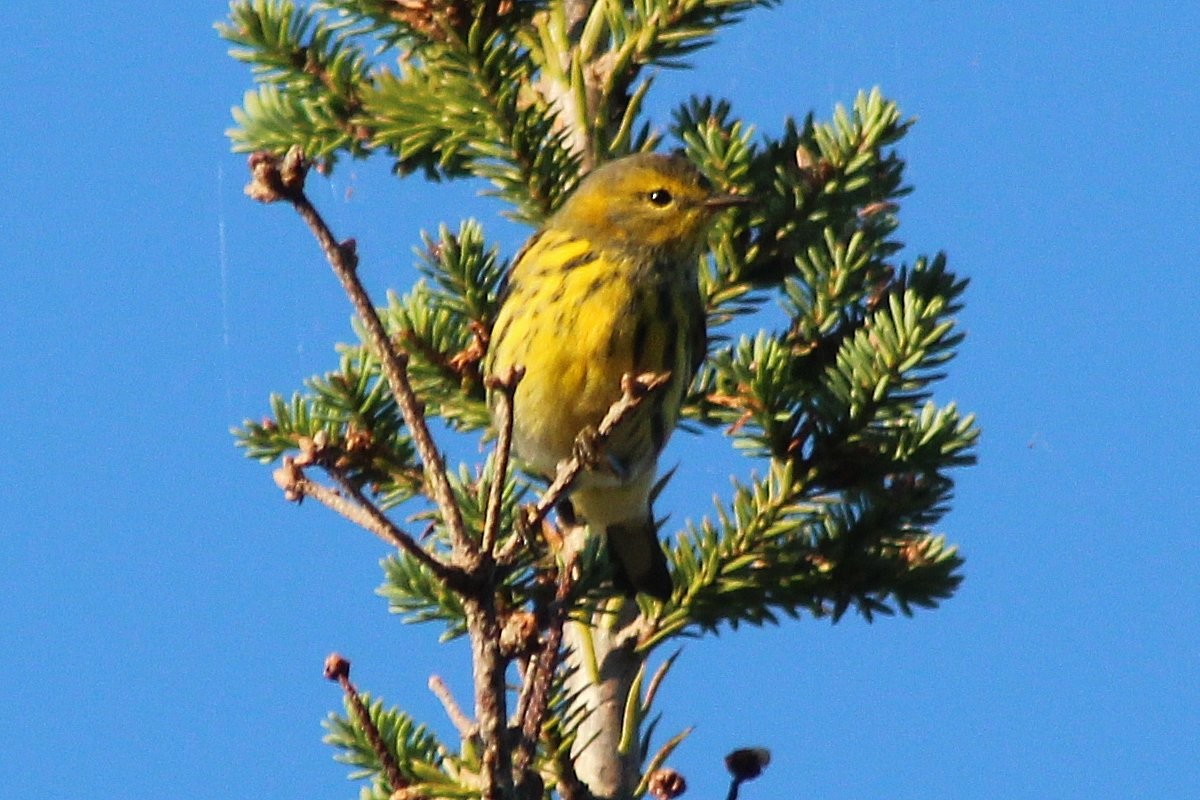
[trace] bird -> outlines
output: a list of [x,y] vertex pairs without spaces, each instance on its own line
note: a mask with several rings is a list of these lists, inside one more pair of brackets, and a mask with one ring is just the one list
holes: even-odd
[[[686,391],[707,352],[705,305],[699,287],[698,264],[712,223],[720,210],[749,202],[745,196],[722,193],[683,155],[646,152],[611,160],[588,173],[516,255],[506,277],[488,347],[486,371],[495,376],[515,367],[524,371],[512,395],[513,452],[529,472],[551,480],[559,463],[571,457],[580,438],[594,432],[622,391],[623,375],[665,374],[665,385],[645,398],[602,444],[598,460],[578,476],[569,493],[569,512],[587,524],[590,534],[605,536],[615,586],[629,597],[641,593],[666,601],[674,587],[651,506],[656,484],[658,459],[678,419]],[[496,418],[494,390],[488,404]]]

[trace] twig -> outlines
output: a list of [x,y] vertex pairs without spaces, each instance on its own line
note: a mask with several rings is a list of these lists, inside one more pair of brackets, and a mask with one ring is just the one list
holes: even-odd
[[541,650],[531,662],[525,676],[525,683],[518,709],[518,719],[521,735],[513,757],[515,773],[520,777],[529,767],[534,755],[548,707],[552,680],[560,659],[564,625],[569,611],[569,598],[573,588],[577,559],[572,558],[560,568],[548,627]]
[[246,188],[247,194],[262,202],[289,201],[310,229],[366,328],[371,342],[380,360],[381,368],[420,455],[431,494],[443,517],[461,565],[470,572],[475,568],[478,555],[466,534],[461,510],[453,494],[443,459],[425,422],[423,405],[416,396],[408,379],[406,359],[393,344],[366,290],[357,274],[356,244],[353,239],[338,243],[329,227],[304,192],[304,180],[308,165],[298,148],[293,148],[281,160],[267,153],[256,153],[251,158],[252,181]]
[[[614,431],[643,401],[648,395],[666,385],[670,376],[670,372],[654,373],[647,372],[637,375],[626,373],[621,378],[622,396],[612,404],[588,443],[591,449],[601,450]],[[558,464],[556,477],[535,507],[533,516],[526,520],[530,528],[536,526],[557,503],[582,471],[589,466],[583,457],[574,454],[567,462]]]
[[339,683],[349,703],[355,720],[362,729],[381,765],[385,776],[393,792],[410,786],[400,772],[396,759],[385,743],[378,729],[370,717],[368,710],[359,695],[356,688],[349,680],[350,662],[338,653],[332,653],[325,659],[324,674],[327,679]]
[[[352,495],[352,499],[307,477],[294,459],[285,456],[282,466],[274,471],[275,482],[284,492],[287,499],[297,502],[308,496],[346,519],[358,525],[390,545],[412,556],[440,579],[452,586],[462,586],[465,577],[463,572],[440,561],[419,545],[414,538],[399,528],[343,477],[340,482]],[[330,474],[338,479],[338,471],[329,469]]]
[[494,403],[497,432],[491,489],[487,505],[481,545],[481,553],[485,559],[491,559],[499,532],[503,492],[506,482],[512,444],[513,412],[513,397],[517,384],[524,375],[523,368],[509,368],[504,375],[490,377],[487,381],[488,388],[496,392]]
[[449,689],[440,676],[434,675],[429,678],[428,686],[432,693],[439,699],[448,717],[459,733],[460,737],[464,740],[470,739],[478,734],[478,726],[466,716],[457,703]]
[[426,567],[449,587],[461,592],[467,592],[475,589],[475,584],[470,575],[461,568],[453,565],[446,564],[417,543],[413,538],[400,529],[339,469],[326,466],[325,470],[337,483],[342,490],[355,500],[361,510],[378,528],[389,532],[389,540],[394,540],[399,548],[413,557]]
[[[654,373],[647,372],[636,376],[626,372],[621,379],[622,396],[611,405],[595,432],[588,437],[588,443],[591,449],[601,449],[615,430],[649,395],[665,386],[670,378],[670,372]],[[557,464],[556,476],[533,508],[527,509],[521,523],[526,531],[535,529],[567,492],[580,473],[590,465],[578,454]],[[514,537],[497,557],[498,563],[505,564],[511,560],[521,543],[521,537]]]
[[[551,685],[563,651],[563,629],[570,606],[571,589],[575,587],[576,558],[571,558],[559,569],[558,579],[545,638],[537,655],[529,661],[517,707],[515,722],[521,731],[512,759],[512,770],[522,783],[538,747],[542,724],[546,719],[546,711],[550,706]],[[559,795],[566,800],[582,797],[582,785],[569,760],[569,770],[559,763]]]

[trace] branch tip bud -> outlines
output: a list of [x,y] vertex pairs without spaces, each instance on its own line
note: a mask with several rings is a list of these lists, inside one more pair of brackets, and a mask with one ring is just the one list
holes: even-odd
[[736,781],[740,782],[753,779],[760,776],[770,761],[770,751],[764,748],[743,748],[731,752],[725,758],[726,767]]
[[244,189],[246,195],[259,202],[268,203],[293,199],[303,191],[305,178],[309,165],[299,147],[293,147],[282,157],[267,151],[258,151],[249,155],[248,164],[251,175],[251,179]]
[[350,666],[350,662],[339,653],[335,652],[326,657],[324,664],[324,676],[327,680],[334,681],[338,681],[349,678]]
[[676,770],[669,768],[660,768],[651,774],[647,786],[648,793],[655,800],[673,800],[686,792],[687,786],[684,776]]
[[287,501],[298,502],[303,499],[304,493],[301,486],[304,476],[300,466],[289,456],[285,456],[280,467],[273,471],[272,476],[275,483],[283,492]]

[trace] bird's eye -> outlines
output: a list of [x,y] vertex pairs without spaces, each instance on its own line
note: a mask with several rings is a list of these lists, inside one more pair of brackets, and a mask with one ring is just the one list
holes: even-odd
[[660,207],[664,207],[670,204],[673,198],[670,192],[665,189],[660,188],[652,191],[648,194],[648,198],[651,203]]

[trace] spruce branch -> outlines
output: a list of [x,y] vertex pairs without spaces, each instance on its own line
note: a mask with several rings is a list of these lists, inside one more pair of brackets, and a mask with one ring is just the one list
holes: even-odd
[[[578,161],[555,128],[555,112],[529,88],[532,80],[529,52],[504,29],[492,29],[484,19],[476,19],[465,33],[450,32],[443,40],[422,49],[420,63],[400,65],[399,72],[380,70],[365,97],[365,113],[378,122],[373,141],[395,154],[397,169],[404,174],[422,168],[427,175],[454,177],[473,175],[486,179],[515,207],[514,216],[528,222],[539,222],[555,207],[567,183],[564,179],[578,170]],[[434,106],[440,110],[436,116],[428,112]]]
[[[469,771],[471,765],[450,755],[445,748],[427,729],[399,710],[384,708],[382,700],[369,698],[368,694],[356,691],[345,699],[346,716],[329,715],[323,724],[328,732],[324,740],[339,751],[336,760],[354,767],[350,779],[372,778],[374,785],[363,790],[362,796],[384,800],[388,798],[463,798],[478,797],[478,782]],[[397,772],[403,789],[392,788]]]
[[367,56],[355,40],[358,31],[334,24],[308,9],[298,9],[291,0],[255,0],[231,3],[229,21],[215,26],[222,37],[236,46],[230,52],[234,58],[250,64],[260,86],[257,92],[247,92],[242,109],[235,109],[234,116],[239,127],[228,131],[237,149],[244,151],[267,149],[280,154],[297,145],[312,158],[331,163],[337,151],[345,149],[355,156],[367,155],[371,133],[362,118],[362,87],[368,83],[369,67]]

